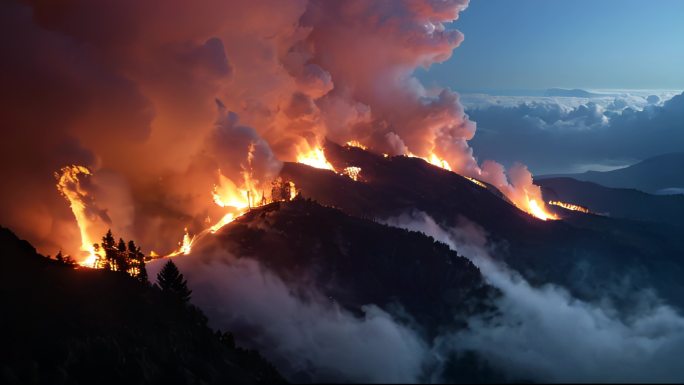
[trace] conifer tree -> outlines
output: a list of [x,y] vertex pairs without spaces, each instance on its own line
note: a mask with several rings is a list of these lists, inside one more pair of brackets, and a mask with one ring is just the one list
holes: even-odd
[[192,291],[188,289],[187,282],[174,263],[170,259],[163,267],[157,276],[157,282],[162,291],[176,297],[184,302],[188,302],[190,299]]
[[101,247],[105,254],[105,269],[112,270],[116,267],[116,262],[118,251],[116,248],[116,242],[114,238],[110,229],[103,238],[102,241]]

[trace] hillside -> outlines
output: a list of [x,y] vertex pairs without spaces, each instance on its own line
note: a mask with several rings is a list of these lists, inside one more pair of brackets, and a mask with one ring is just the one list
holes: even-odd
[[278,202],[251,211],[223,228],[210,239],[193,246],[193,264],[213,256],[207,249],[217,249],[244,258],[254,258],[293,287],[314,289],[352,312],[358,312],[363,305],[374,304],[386,309],[399,304],[423,327],[432,335],[441,327],[456,328],[463,326],[456,321],[489,309],[489,302],[498,292],[486,284],[480,272],[470,261],[424,234],[396,228],[348,215],[337,209],[322,206],[310,200],[298,198],[290,202]]
[[276,370],[255,352],[234,347],[231,335],[219,335],[206,326],[207,318],[197,309],[169,299],[158,290],[142,284],[126,275],[102,270],[76,269],[38,255],[31,245],[19,239],[7,229],[0,227],[0,293],[2,312],[0,319],[0,384],[83,384],[92,383],[179,384],[260,383],[283,382]]
[[[569,220],[541,221],[519,210],[503,198],[500,192],[490,185],[484,189],[459,175],[431,165],[421,159],[404,157],[385,157],[354,147],[343,147],[329,142],[325,148],[327,159],[339,170],[351,166],[360,167],[359,180],[355,181],[344,175],[295,163],[285,163],[281,175],[293,181],[304,196],[328,206],[332,206],[354,216],[381,220],[415,210],[425,212],[439,224],[447,228],[456,227],[463,217],[485,229],[491,246],[496,249],[493,255],[518,271],[535,284],[554,283],[562,285],[581,298],[592,299],[614,291],[614,287],[622,285],[627,277],[631,288],[654,287],[664,298],[684,307],[684,286],[677,277],[684,269],[684,263],[678,257],[684,250],[677,237],[656,232],[643,233],[634,242],[635,228],[630,226],[615,230],[607,226],[576,225]],[[606,220],[600,217],[588,216],[584,220],[591,223]],[[589,271],[584,266],[593,266]]]
[[614,217],[653,222],[661,222],[684,227],[684,195],[652,195],[635,189],[613,188],[606,187],[592,182],[580,181],[570,178],[549,178],[536,181],[543,189],[545,200],[558,200],[566,202],[570,202],[588,207],[594,212],[607,214]]

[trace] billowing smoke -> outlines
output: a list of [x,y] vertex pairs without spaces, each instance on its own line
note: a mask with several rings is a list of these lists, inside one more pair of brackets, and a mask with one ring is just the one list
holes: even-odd
[[684,318],[672,308],[662,303],[646,290],[640,297],[641,301],[627,314],[616,311],[604,302],[588,303],[575,298],[561,287],[551,284],[533,288],[520,274],[502,265],[488,254],[486,233],[476,225],[464,219],[457,229],[444,229],[426,214],[417,212],[388,220],[389,224],[425,233],[444,243],[465,256],[478,266],[488,282],[502,291],[503,295],[496,303],[500,314],[493,318],[475,318],[470,320],[468,330],[438,337],[435,350],[447,356],[449,352],[475,351],[486,360],[488,364],[502,371],[512,380],[525,380],[561,382],[681,382],[684,378],[680,357],[684,352]]
[[[475,133],[475,125],[464,113],[457,95],[448,89],[427,89],[412,74],[417,69],[448,59],[464,37],[448,26],[467,7],[468,0],[385,1],[77,1],[56,4],[40,1],[3,1],[0,48],[9,55],[0,63],[4,127],[0,150],[5,180],[11,181],[0,197],[0,222],[32,241],[42,252],[52,253],[61,248],[74,253],[80,242],[72,212],[55,191],[52,174],[68,164],[87,166],[94,175],[107,174],[120,181],[125,203],[96,201],[96,205],[109,213],[113,225],[123,229],[121,236],[133,238],[150,249],[170,250],[186,226],[196,232],[224,215],[212,203],[212,191],[238,189],[251,191],[250,201],[259,198],[277,172],[280,162],[295,160],[298,154],[320,145],[325,137],[341,143],[354,139],[378,152],[444,158],[455,171],[494,183],[508,194],[508,190],[522,191],[520,183],[508,183],[504,172],[480,169],[467,143]],[[114,224],[114,212],[126,224]]]
[[[218,238],[206,238],[199,247],[194,248],[192,254],[175,257],[174,261],[186,277],[193,292],[193,301],[207,313],[212,327],[237,333],[239,345],[256,347],[290,380],[298,382],[342,381],[395,383],[419,382],[430,353],[428,346],[414,330],[398,322],[388,313],[373,304],[362,307],[363,315],[354,315],[310,287],[303,288],[292,282],[287,284],[256,261],[248,258],[236,258],[220,247],[215,247]],[[150,273],[156,274],[166,260],[158,260],[148,266]]]

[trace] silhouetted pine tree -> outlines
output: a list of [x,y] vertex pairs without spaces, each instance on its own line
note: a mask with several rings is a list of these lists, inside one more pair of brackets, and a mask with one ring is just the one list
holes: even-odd
[[185,302],[189,302],[192,291],[188,289],[187,282],[174,263],[170,259],[164,266],[157,276],[157,282],[162,291],[178,298]]
[[129,273],[140,281],[144,283],[149,283],[145,265],[145,255],[141,251],[140,247],[136,246],[133,240],[128,241],[128,256],[130,268]]
[[129,263],[126,243],[121,237],[117,246],[117,251],[115,260],[116,262],[116,270],[122,272],[128,273],[130,265]]
[[63,263],[64,263],[64,258],[61,250],[60,249],[55,258],[58,262]]
[[112,234],[111,230],[108,231],[102,240],[101,247],[104,251],[105,255],[105,261],[104,268],[110,270],[115,269],[118,252],[116,246],[116,242]]

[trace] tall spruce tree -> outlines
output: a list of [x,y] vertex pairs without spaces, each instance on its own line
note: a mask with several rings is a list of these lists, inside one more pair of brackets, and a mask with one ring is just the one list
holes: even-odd
[[187,286],[187,282],[174,263],[170,259],[163,267],[157,276],[157,282],[162,291],[171,295],[185,302],[189,302],[192,291]]
[[116,242],[114,238],[110,229],[103,238],[102,241],[101,247],[104,251],[105,257],[105,261],[104,268],[110,270],[115,268],[118,251],[116,248]]

